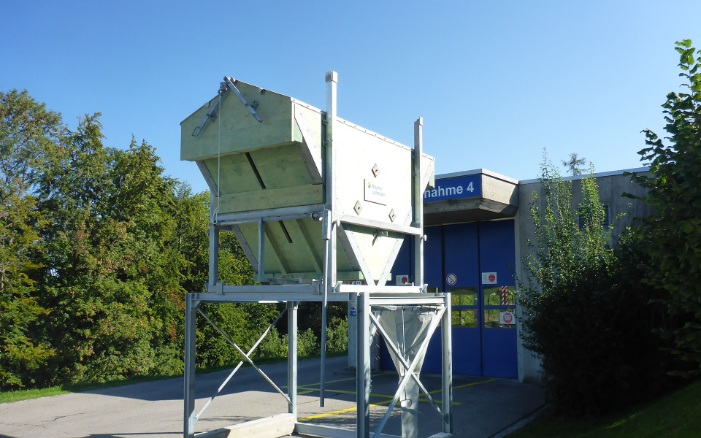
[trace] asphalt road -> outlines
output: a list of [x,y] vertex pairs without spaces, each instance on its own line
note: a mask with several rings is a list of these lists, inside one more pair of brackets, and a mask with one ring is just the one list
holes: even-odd
[[[184,410],[182,377],[81,393],[77,393],[4,404],[0,404],[0,438],[74,437],[131,438],[182,437]],[[454,381],[454,421],[456,437],[491,437],[539,409],[545,403],[541,388],[510,380],[455,376]],[[325,408],[319,408],[319,359],[300,361],[298,365],[298,417],[300,421],[348,427],[355,426],[355,374],[346,367],[346,357],[328,358]],[[197,432],[210,431],[237,423],[287,412],[287,401],[269,386],[253,368],[242,368],[197,421]],[[393,396],[397,383],[397,373],[373,373],[371,403],[371,429],[375,425]],[[198,376],[196,410],[200,409],[226,378],[229,372],[217,372]],[[440,419],[428,403],[420,403],[420,437],[440,432]],[[287,363],[265,365],[261,367],[284,391],[287,379]],[[422,381],[435,399],[440,400],[441,376],[423,376]],[[401,435],[397,411],[385,427],[384,432]]]

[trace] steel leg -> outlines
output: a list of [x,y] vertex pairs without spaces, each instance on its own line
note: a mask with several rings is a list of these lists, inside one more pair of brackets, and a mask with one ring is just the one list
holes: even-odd
[[185,340],[184,379],[184,433],[187,438],[194,437],[197,418],[195,414],[195,397],[196,345],[196,314],[199,301],[195,300],[189,292],[186,296]]

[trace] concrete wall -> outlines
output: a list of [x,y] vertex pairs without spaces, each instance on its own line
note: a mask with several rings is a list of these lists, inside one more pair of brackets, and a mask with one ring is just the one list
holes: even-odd
[[[652,213],[651,208],[639,200],[622,197],[623,192],[639,196],[645,195],[645,190],[631,181],[631,176],[627,173],[648,174],[648,168],[635,169],[595,174],[601,203],[609,206],[610,217],[614,228],[614,235],[618,235],[635,221]],[[539,199],[543,199],[542,187],[539,180],[519,181],[519,208],[516,218],[516,271],[518,276],[525,279],[527,274],[524,269],[522,261],[530,252],[527,242],[534,240],[534,228],[530,213],[530,207],[534,198],[534,193],[538,193]],[[519,381],[541,381],[540,368],[540,360],[524,347],[521,340],[522,327],[520,323],[517,327],[519,331],[518,347],[519,371]],[[570,177],[565,179],[572,180],[574,193],[573,200],[573,209],[581,202],[581,177]],[[518,317],[522,310],[518,309]]]

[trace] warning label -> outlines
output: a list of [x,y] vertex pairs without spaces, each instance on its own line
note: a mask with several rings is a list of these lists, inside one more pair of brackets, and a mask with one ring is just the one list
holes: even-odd
[[510,325],[515,324],[515,316],[513,312],[507,312],[509,311],[505,312],[500,312],[500,324],[503,325]]
[[482,272],[482,284],[496,284],[497,282],[497,273],[495,272]]

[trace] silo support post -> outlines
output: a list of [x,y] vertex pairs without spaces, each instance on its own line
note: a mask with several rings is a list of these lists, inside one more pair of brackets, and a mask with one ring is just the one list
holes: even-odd
[[298,302],[291,301],[287,302],[288,316],[288,395],[289,399],[288,406],[288,412],[294,415],[295,423],[297,420],[297,355],[298,351],[297,324],[297,318]]
[[452,350],[451,293],[445,293],[445,311],[443,315],[441,323],[442,341],[442,370],[443,424],[443,432],[453,434],[452,402],[453,398],[452,369]]
[[357,356],[356,379],[357,430],[357,436],[360,438],[369,438],[370,430],[370,424],[369,401],[371,382],[370,349],[370,297],[364,293],[357,294]]
[[195,394],[196,388],[195,384],[196,358],[196,316],[199,300],[194,299],[193,295],[189,293],[186,296],[185,340],[184,381],[184,433],[187,438],[194,437],[197,418],[195,414]]

